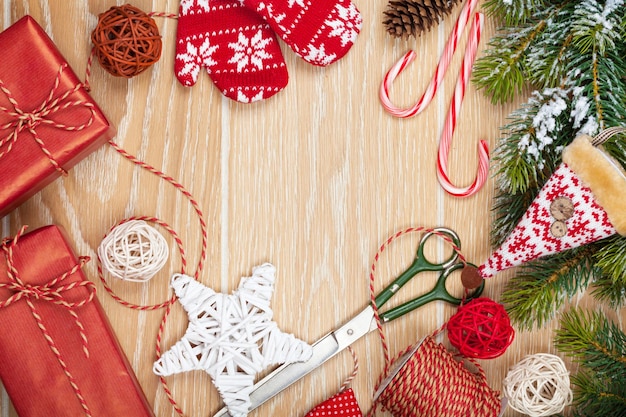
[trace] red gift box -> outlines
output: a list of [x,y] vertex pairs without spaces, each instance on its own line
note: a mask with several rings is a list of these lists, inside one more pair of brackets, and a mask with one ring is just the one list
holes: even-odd
[[151,409],[95,295],[95,285],[86,279],[80,269],[86,259],[75,257],[60,229],[54,226],[48,226],[12,239],[5,239],[0,247],[0,348],[0,377],[20,417],[51,416],[135,417],[153,416]]
[[0,62],[0,173],[0,218],[8,213],[69,169],[112,137],[115,132],[104,115],[92,99],[51,40],[39,25],[30,16],[26,16],[0,34],[0,48],[2,55]]

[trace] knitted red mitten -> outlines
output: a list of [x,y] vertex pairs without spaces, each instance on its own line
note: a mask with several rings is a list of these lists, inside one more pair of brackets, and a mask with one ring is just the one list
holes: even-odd
[[178,20],[175,71],[177,79],[185,86],[192,86],[196,82],[200,68],[205,67],[211,79],[224,95],[236,101],[245,102],[257,101],[271,97],[287,85],[288,75],[282,54],[276,38],[270,27],[256,13],[242,6],[238,0],[207,0],[181,0]]
[[270,25],[275,32],[292,48],[294,52],[308,62],[316,65],[325,66],[343,57],[351,47],[360,31],[362,20],[361,14],[350,0],[242,0],[243,4],[259,13]]

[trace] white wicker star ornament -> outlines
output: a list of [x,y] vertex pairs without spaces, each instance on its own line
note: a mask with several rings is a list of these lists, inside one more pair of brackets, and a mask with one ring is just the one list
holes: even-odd
[[154,373],[163,376],[194,370],[204,370],[210,375],[232,417],[246,417],[250,406],[250,393],[257,373],[272,365],[305,361],[311,357],[312,349],[310,345],[290,334],[283,333],[272,319],[270,304],[275,276],[275,267],[267,263],[253,269],[253,276],[241,278],[238,289],[231,294],[218,293],[186,275],[178,274],[173,276],[171,284],[189,318],[188,328],[184,336],[154,363]]

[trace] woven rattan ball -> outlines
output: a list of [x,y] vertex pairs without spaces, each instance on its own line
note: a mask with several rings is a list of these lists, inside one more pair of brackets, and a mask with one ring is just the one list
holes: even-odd
[[99,21],[91,36],[95,55],[102,67],[108,72],[115,76],[130,78],[139,74],[158,61],[160,57],[162,44],[156,24],[152,18],[136,7],[127,4],[122,6],[114,6],[106,12],[99,15]]
[[102,241],[98,249],[98,256],[104,269],[117,278],[128,281],[145,282],[152,278],[165,264],[168,258],[169,247],[166,240],[156,229],[142,220],[131,220],[114,227],[111,231]]
[[573,395],[570,386],[569,372],[561,358],[552,354],[540,353],[527,356],[511,368],[503,382],[503,391],[508,400],[508,405],[517,411],[533,417],[550,416],[561,412],[565,406],[571,403]]
[[468,357],[484,359],[491,359],[501,356],[512,343],[515,333],[510,323],[510,318],[502,305],[486,297],[481,297],[472,300],[461,306],[456,314],[452,316],[447,324],[449,342],[458,349],[460,353]]

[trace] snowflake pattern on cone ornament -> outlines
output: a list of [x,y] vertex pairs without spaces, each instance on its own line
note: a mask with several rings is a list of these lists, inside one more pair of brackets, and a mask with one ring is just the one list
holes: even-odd
[[592,139],[587,136],[578,136],[563,152],[563,161],[544,185],[514,230],[479,269],[480,275],[485,278],[491,277],[498,272],[547,255],[554,254],[591,243],[618,233],[622,235],[626,235],[626,201],[623,197],[626,190],[626,174],[621,166],[600,149],[592,145]]

